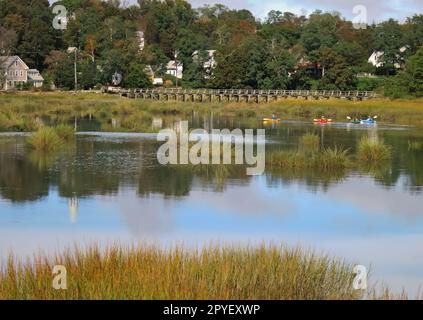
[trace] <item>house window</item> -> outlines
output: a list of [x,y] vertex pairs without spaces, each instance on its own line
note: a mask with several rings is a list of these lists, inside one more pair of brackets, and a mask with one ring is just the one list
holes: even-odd
[[15,76],[18,76],[18,72],[19,71],[15,70]]
[[21,78],[23,75],[23,71],[21,69],[20,74]]

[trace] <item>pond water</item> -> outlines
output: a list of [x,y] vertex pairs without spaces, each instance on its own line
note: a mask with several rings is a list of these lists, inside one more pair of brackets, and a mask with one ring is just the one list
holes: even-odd
[[[389,125],[366,126],[337,123],[321,126],[295,121],[284,121],[277,125],[265,126],[255,119],[241,119],[197,116],[189,119],[191,128],[266,128],[267,153],[279,149],[296,148],[300,136],[308,132],[319,134],[323,146],[341,145],[354,151],[358,140],[363,136],[381,139],[394,148],[393,160],[378,171],[359,170],[327,173],[309,171],[303,172],[276,171],[268,169],[261,176],[247,176],[243,167],[235,166],[223,178],[211,169],[197,170],[190,166],[161,166],[156,161],[157,142],[155,134],[107,133],[93,131],[96,127],[94,122],[80,122],[77,136],[75,146],[57,155],[40,156],[28,149],[23,135],[10,133],[0,135],[0,258],[12,252],[20,258],[40,251],[49,252],[74,244],[146,241],[166,245],[181,242],[189,246],[213,242],[247,244],[262,242],[282,242],[292,245],[300,244],[305,247],[340,257],[354,263],[371,266],[371,280],[384,282],[397,291],[403,287],[413,296],[423,282],[423,146],[423,129]],[[153,119],[153,125],[171,127],[177,125],[178,119]]]

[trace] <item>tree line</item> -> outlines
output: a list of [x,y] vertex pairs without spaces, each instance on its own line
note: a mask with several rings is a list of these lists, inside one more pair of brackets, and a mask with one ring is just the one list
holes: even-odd
[[[47,83],[53,82],[58,88],[74,89],[74,55],[67,51],[68,47],[77,47],[77,69],[80,88],[87,89],[111,83],[113,75],[117,72],[122,75],[122,86],[130,88],[151,86],[151,80],[145,67],[150,65],[157,77],[164,77],[166,86],[175,82],[172,76],[166,74],[166,64],[176,56],[184,68],[181,86],[195,88],[323,89],[336,90],[384,90],[387,95],[394,97],[408,95],[423,96],[423,14],[417,14],[406,19],[404,24],[392,19],[358,29],[338,13],[315,11],[307,17],[288,12],[270,11],[265,19],[259,20],[248,10],[232,10],[221,4],[193,8],[186,0],[139,0],[137,5],[124,6],[117,0],[62,0],[51,4],[46,0],[0,0],[0,55],[18,55],[31,67],[40,69]],[[67,29],[61,30],[53,27],[52,21],[57,16],[52,9],[59,4],[67,9]],[[212,70],[203,67],[209,57],[206,50],[215,50],[216,67]],[[384,52],[379,58],[380,65],[376,67],[367,62],[372,52]],[[141,51],[138,31],[144,31],[145,45]]]

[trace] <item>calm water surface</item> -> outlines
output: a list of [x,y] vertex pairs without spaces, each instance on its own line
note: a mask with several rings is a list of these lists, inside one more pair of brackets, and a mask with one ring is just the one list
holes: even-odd
[[[32,153],[25,144],[25,137],[17,134],[0,134],[0,256],[4,257],[11,251],[22,257],[40,251],[56,250],[74,243],[78,244],[144,241],[167,245],[178,241],[192,246],[215,241],[243,244],[263,241],[296,244],[341,257],[355,263],[371,266],[373,280],[383,281],[398,291],[403,287],[413,294],[423,282],[423,149],[410,149],[409,141],[423,142],[423,129],[398,126],[351,126],[335,123],[329,126],[315,126],[305,123],[291,121],[275,126],[266,127],[267,153],[279,149],[296,148],[300,136],[308,131],[321,135],[323,146],[343,145],[354,152],[358,140],[363,136],[381,139],[394,147],[394,156],[391,162],[379,170],[365,170],[324,174],[317,172],[282,172],[267,170],[263,176],[245,176],[245,168],[233,167],[227,175],[222,177],[212,170],[200,170],[187,166],[169,167],[157,165],[156,156],[157,144],[154,134],[138,134],[87,132],[78,132],[76,146],[58,155],[45,157]],[[225,118],[190,118],[192,127],[251,128],[263,126],[254,119],[237,120]],[[174,119],[160,124],[171,127],[178,123]],[[80,129],[93,129],[89,123],[81,123]]]

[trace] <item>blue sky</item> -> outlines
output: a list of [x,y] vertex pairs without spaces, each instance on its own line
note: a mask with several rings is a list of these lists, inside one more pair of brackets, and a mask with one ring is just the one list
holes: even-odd
[[[391,17],[396,19],[402,21],[408,16],[411,16],[417,13],[423,14],[423,0],[392,0],[386,1],[364,0],[188,0],[195,8],[204,4],[209,4],[222,3],[233,9],[247,9],[253,12],[256,17],[263,18],[267,15],[268,11],[272,10],[289,11],[297,14],[306,13],[308,14],[319,8],[324,11],[338,11],[346,18],[351,19],[355,16],[353,12],[354,6],[360,5],[364,5],[367,10],[368,23],[377,22]],[[123,3],[132,3],[137,2],[136,0],[122,0]]]
[[358,5],[362,5],[366,6],[369,23],[382,20],[391,17],[400,20],[417,13],[423,13],[423,1],[419,0],[395,0],[385,1],[363,0],[282,0],[221,0],[219,1],[189,0],[195,7],[206,3],[210,4],[215,3],[222,3],[232,8],[246,8],[253,12],[256,16],[261,18],[266,16],[268,11],[273,9],[283,11],[290,11],[298,14],[303,12],[310,13],[316,9],[320,9],[324,11],[338,11],[345,17],[351,19],[355,16],[353,12],[353,8]]

